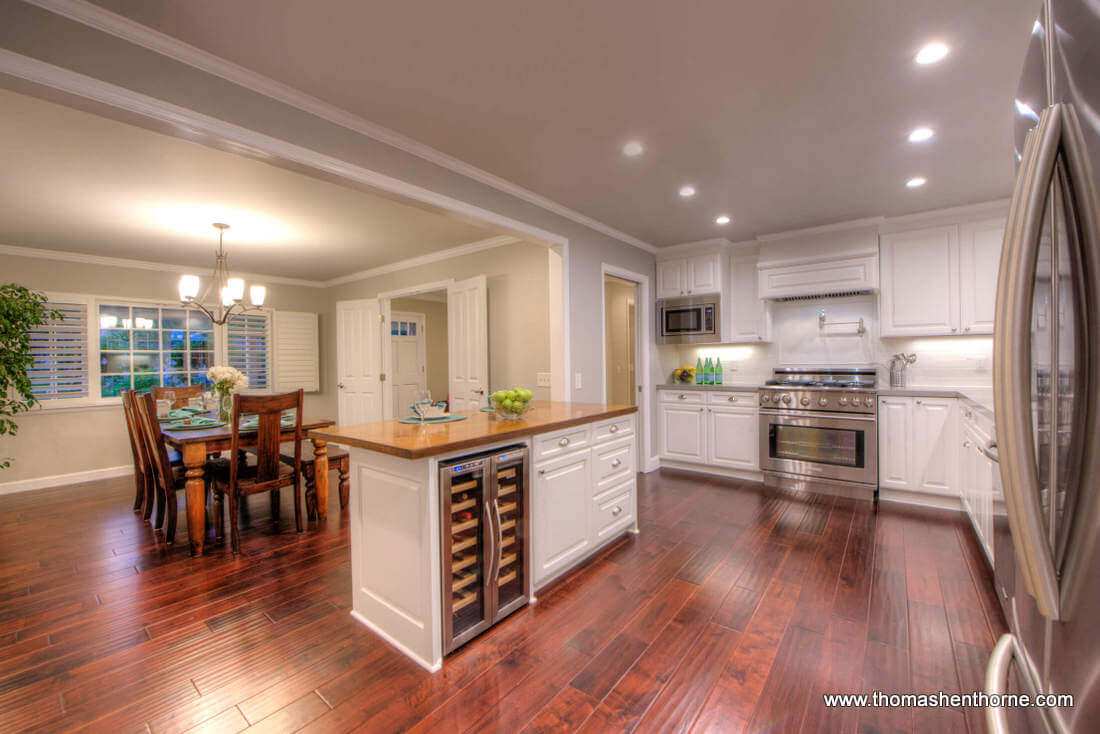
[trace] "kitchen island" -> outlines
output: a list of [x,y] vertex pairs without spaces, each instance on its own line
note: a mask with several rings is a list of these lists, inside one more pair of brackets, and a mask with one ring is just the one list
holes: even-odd
[[[489,577],[504,573],[503,563],[520,563],[524,598],[534,601],[534,591],[573,567],[626,532],[637,532],[635,407],[541,401],[520,420],[506,421],[482,411],[457,422],[411,425],[394,420],[310,431],[309,437],[346,446],[351,454],[350,525],[354,616],[429,670],[438,670],[452,642],[452,618],[482,584],[490,597]],[[441,467],[475,465],[479,456],[493,454],[525,459],[500,472],[512,471],[512,491],[521,486],[520,501],[496,503],[488,488],[488,478],[497,479],[496,469],[486,469],[483,498],[440,483]],[[454,516],[464,520],[475,556],[457,556]],[[454,570],[466,562],[479,569],[477,584],[465,585],[470,575]],[[501,510],[519,507],[519,516],[501,521]],[[507,539],[501,528],[512,523]]]

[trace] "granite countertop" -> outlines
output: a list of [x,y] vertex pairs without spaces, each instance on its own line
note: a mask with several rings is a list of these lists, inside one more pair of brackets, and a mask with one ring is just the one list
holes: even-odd
[[502,420],[487,412],[472,413],[463,421],[422,425],[401,423],[392,420],[311,430],[308,437],[315,437],[343,445],[366,449],[407,459],[418,459],[510,439],[524,437],[637,412],[637,407],[604,404],[538,401],[522,419],[511,421]]
[[932,397],[953,398],[964,402],[967,407],[989,422],[992,426],[994,419],[994,414],[992,410],[966,393],[957,389],[945,388],[915,387],[896,388],[884,387],[876,391],[880,397]]
[[659,390],[677,390],[681,391],[690,390],[723,390],[746,391],[756,391],[760,386],[760,382],[753,382],[751,383],[724,383],[720,385],[702,385],[691,383],[680,384],[678,383],[670,383],[660,384],[655,387]]

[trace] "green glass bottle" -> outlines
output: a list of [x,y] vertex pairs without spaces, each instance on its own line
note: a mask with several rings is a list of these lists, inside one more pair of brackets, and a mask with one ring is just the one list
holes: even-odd
[[715,366],[714,375],[714,385],[723,385],[723,370],[720,358],[717,358]]
[[697,385],[702,385],[704,381],[704,369],[702,359],[700,356],[697,361],[695,376],[695,381]]
[[704,367],[704,385],[714,385],[714,369],[712,360],[708,357],[705,362]]

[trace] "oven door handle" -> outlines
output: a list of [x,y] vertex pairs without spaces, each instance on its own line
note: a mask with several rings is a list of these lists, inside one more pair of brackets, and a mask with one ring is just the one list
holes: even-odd
[[758,414],[763,415],[805,419],[806,418],[817,418],[835,420],[849,421],[876,422],[877,418],[873,415],[859,414],[833,413],[810,411],[780,410],[760,408]]

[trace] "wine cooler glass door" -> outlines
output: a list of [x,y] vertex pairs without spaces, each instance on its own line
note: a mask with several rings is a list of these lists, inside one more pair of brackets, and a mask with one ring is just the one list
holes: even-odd
[[486,458],[441,468],[443,553],[444,647],[447,654],[488,627],[492,623],[493,600],[488,598],[486,580],[490,573],[494,545],[493,524],[489,516],[491,497],[488,487],[490,463]]
[[508,451],[494,457],[494,468],[495,496],[492,503],[493,516],[492,521],[495,525],[497,554],[492,562],[495,572],[496,598],[494,618],[498,620],[527,603],[527,530],[526,526],[528,493],[526,449]]

